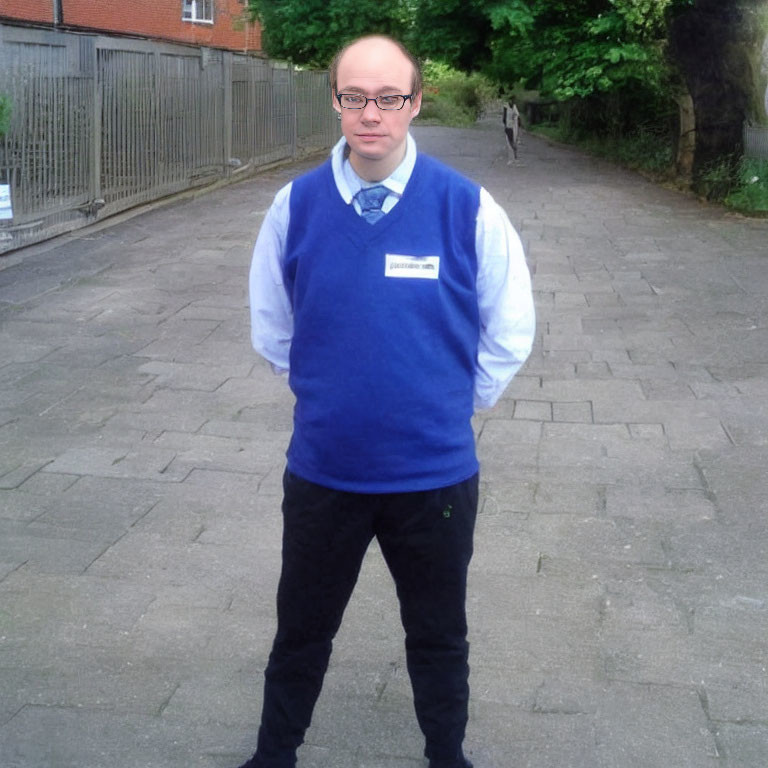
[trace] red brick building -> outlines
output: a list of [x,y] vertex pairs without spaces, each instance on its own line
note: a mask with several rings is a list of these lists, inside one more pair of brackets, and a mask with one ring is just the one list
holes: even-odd
[[52,24],[54,20],[53,0],[0,0],[0,20],[6,18],[41,23]]
[[260,26],[247,20],[247,0],[133,0],[129,3],[121,3],[114,0],[0,0],[0,21],[18,21],[49,25],[67,29],[131,35],[226,49],[243,52],[259,51],[261,47]]

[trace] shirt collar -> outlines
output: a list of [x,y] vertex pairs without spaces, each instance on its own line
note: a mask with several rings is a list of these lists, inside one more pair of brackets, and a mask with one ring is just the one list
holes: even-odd
[[[334,179],[338,190],[345,203],[350,204],[358,191],[364,186],[371,186],[359,177],[351,166],[347,157],[347,143],[343,136],[331,150],[331,160]],[[417,150],[415,141],[409,133],[406,139],[406,153],[403,160],[390,176],[378,183],[384,185],[392,193],[398,196],[402,195],[413,171],[417,155]]]

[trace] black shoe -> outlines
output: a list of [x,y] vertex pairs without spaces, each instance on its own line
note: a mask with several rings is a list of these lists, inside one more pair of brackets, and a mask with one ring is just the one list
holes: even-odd
[[[264,765],[263,759],[257,762],[257,754],[254,754],[251,758],[238,768],[259,768]],[[296,764],[294,756],[293,762],[287,763],[283,762],[278,764],[285,766],[286,765],[291,765],[295,767]],[[275,765],[275,763],[270,760],[272,759],[267,759],[267,764]]]
[[473,764],[466,757],[462,757],[456,760],[430,760],[429,764],[429,768],[473,768]]

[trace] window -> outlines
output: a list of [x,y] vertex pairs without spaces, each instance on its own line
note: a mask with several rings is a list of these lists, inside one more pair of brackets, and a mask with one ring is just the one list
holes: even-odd
[[182,19],[187,21],[213,23],[213,10],[214,0],[182,0]]

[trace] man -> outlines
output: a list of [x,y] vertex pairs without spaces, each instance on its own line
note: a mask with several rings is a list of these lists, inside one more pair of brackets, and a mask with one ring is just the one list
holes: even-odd
[[421,105],[421,75],[418,63],[398,41],[372,35],[345,46],[331,65],[332,105],[340,117],[343,136],[326,163],[281,189],[265,219],[255,247],[250,277],[253,346],[279,371],[287,371],[295,397],[294,426],[284,478],[283,563],[277,598],[278,627],[265,675],[263,710],[256,754],[242,768],[292,768],[322,685],[334,637],[357,578],[364,553],[375,535],[395,582],[406,636],[406,659],[430,768],[469,768],[462,747],[467,719],[468,683],[465,595],[478,495],[478,468],[470,419],[474,409],[491,407],[529,354],[534,327],[530,282],[519,239],[504,213],[484,190],[431,158],[418,153],[408,130]]
[[520,127],[520,113],[513,97],[503,106],[503,122],[507,145],[507,164],[511,165],[513,157],[516,162],[518,155],[519,137]]

